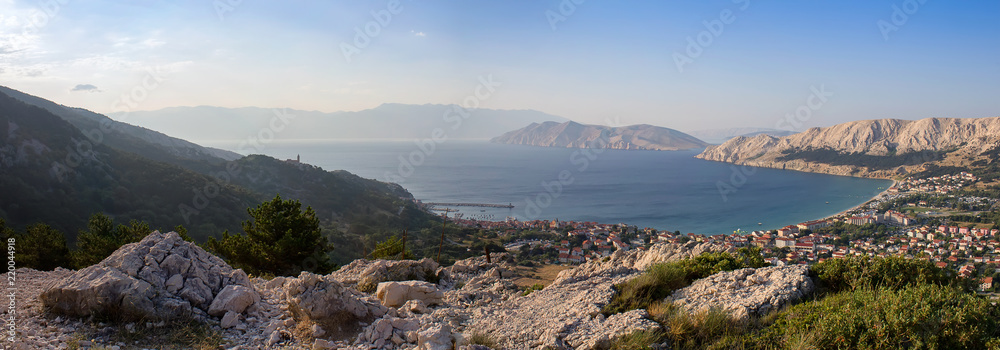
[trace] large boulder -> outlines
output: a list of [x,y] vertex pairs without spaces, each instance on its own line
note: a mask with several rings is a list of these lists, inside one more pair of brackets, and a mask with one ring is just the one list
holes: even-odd
[[418,333],[418,349],[425,350],[449,350],[453,349],[453,334],[450,326],[446,324],[441,325],[435,325]]
[[341,335],[357,328],[359,322],[368,322],[386,314],[389,310],[373,298],[343,285],[329,275],[323,276],[303,271],[298,278],[290,278],[285,281],[284,286],[289,309],[297,319],[312,322],[319,325],[329,334]]
[[417,300],[422,302],[427,305],[431,305],[442,304],[444,297],[443,292],[439,290],[435,284],[421,281],[405,281],[401,282],[387,282],[379,283],[376,292],[376,296],[384,306],[397,308],[401,306],[406,302],[410,300]]
[[71,274],[41,293],[39,298],[44,306],[55,313],[81,317],[96,314],[107,314],[125,318],[170,319],[206,316],[212,304],[223,289],[239,286],[254,304],[259,299],[247,275],[241,269],[234,269],[219,258],[208,253],[196,245],[185,241],[176,232],[162,233],[154,231],[138,242],[124,245],[101,262]]
[[736,319],[745,319],[752,316],[762,316],[773,310],[779,309],[797,300],[811,292],[815,286],[808,275],[808,267],[801,265],[768,267],[754,269],[750,268],[718,273],[694,282],[689,286],[674,292],[668,299],[676,305],[683,307],[691,312],[698,312],[714,307],[727,311]]
[[[387,314],[386,316],[373,322],[360,333],[356,339],[355,344],[360,346],[365,349],[373,348],[377,349],[390,348],[394,346],[399,346],[405,343],[413,343],[417,340],[415,336],[421,325],[418,320],[394,317]],[[412,332],[415,338],[409,341],[406,334]]]
[[377,260],[372,262],[365,267],[357,281],[357,286],[358,290],[366,292],[374,292],[380,282],[414,280],[425,281],[432,278],[436,278],[437,270],[439,266],[436,261],[426,258],[419,261],[409,260]]
[[250,306],[260,301],[260,296],[251,288],[239,285],[229,285],[224,288],[218,293],[213,301],[210,305],[208,311],[209,315],[220,317],[224,315],[228,312],[233,312],[238,314],[243,312]]

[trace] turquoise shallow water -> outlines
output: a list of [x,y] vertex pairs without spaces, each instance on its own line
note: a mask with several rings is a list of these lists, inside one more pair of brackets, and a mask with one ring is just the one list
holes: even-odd
[[330,170],[343,169],[367,178],[400,183],[417,198],[427,202],[465,202],[513,204],[515,209],[459,208],[464,215],[502,220],[506,217],[594,221],[605,223],[625,223],[665,230],[711,234],[730,233],[736,230],[770,229],[834,214],[866,201],[890,185],[892,181],[865,179],[762,168],[747,168],[692,158],[699,151],[630,151],[608,150],[598,153],[585,150],[490,144],[486,142],[450,141],[422,148],[413,142],[273,142],[261,152],[284,160],[301,155],[302,161]]

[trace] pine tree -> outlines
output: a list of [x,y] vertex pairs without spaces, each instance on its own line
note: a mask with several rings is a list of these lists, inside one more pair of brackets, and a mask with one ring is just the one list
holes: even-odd
[[309,207],[302,211],[300,202],[296,200],[282,200],[279,194],[272,200],[247,210],[252,219],[243,223],[243,233],[232,234],[224,232],[221,239],[210,238],[206,245],[212,251],[225,259],[234,266],[253,274],[295,275],[302,271],[326,273],[332,268],[326,253],[330,247],[319,227],[319,221],[313,209]]
[[81,231],[77,238],[77,249],[71,254],[74,266],[79,269],[98,263],[122,246],[129,243],[138,242],[152,231],[147,223],[134,220],[130,221],[128,225],[120,225],[116,228],[112,219],[103,213],[96,213],[88,220],[87,231]]
[[60,231],[55,229],[44,223],[38,223],[27,227],[25,234],[19,236],[16,242],[16,254],[18,267],[28,267],[44,271],[49,271],[59,267],[70,268],[69,251],[65,235]]

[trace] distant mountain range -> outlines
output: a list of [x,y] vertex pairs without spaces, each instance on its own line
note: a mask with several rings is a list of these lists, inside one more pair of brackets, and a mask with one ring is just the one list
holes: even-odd
[[496,143],[552,147],[621,149],[634,150],[676,150],[705,148],[708,144],[692,136],[676,130],[644,124],[621,127],[614,127],[595,125],[587,125],[569,121],[561,123],[553,122],[533,123],[523,128],[508,132],[490,141]]
[[764,134],[777,137],[792,135],[797,132],[792,131],[766,128],[743,127],[739,128],[710,129],[686,132],[689,134],[711,144],[720,144],[732,138],[739,136],[752,137],[760,134]]
[[[434,105],[383,104],[375,108],[359,111],[329,113],[288,109],[271,109],[251,107],[241,108],[228,108],[204,106],[194,107],[175,107],[152,111],[133,111],[127,115],[115,114],[110,115],[127,122],[190,140],[200,141],[245,140],[249,137],[258,137],[261,132],[272,133],[276,139],[406,139],[429,138],[435,129],[441,129],[449,139],[487,139],[497,136],[502,130],[511,130],[533,122],[552,121],[567,121],[564,118],[532,110],[508,110],[476,109],[466,110],[454,105]],[[271,127],[274,118],[279,118],[277,127]]]
[[888,178],[926,169],[928,165],[961,167],[972,166],[984,166],[996,164],[997,152],[1000,148],[1000,117],[973,119],[931,118],[914,121],[910,120],[887,119],[856,121],[823,128],[812,128],[800,133],[779,138],[767,135],[734,138],[718,146],[709,147],[697,157],[702,159],[757,166],[846,175]]
[[0,86],[0,93],[27,104],[39,107],[70,123],[95,142],[134,153],[150,159],[187,167],[202,167],[206,164],[216,164],[223,161],[233,160],[243,156],[233,152],[209,147],[205,147],[156,131],[112,120],[106,116],[83,109],[60,105],[50,101],[2,86]]

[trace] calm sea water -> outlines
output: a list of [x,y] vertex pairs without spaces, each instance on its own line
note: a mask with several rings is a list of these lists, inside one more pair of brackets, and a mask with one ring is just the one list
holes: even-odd
[[648,151],[586,150],[491,144],[484,141],[450,141],[422,149],[413,142],[271,142],[262,152],[283,160],[301,155],[302,161],[330,170],[343,169],[367,178],[400,183],[417,198],[426,202],[463,202],[513,204],[513,209],[459,207],[464,216],[501,220],[509,216],[521,219],[549,219],[625,223],[665,230],[711,234],[730,233],[736,230],[770,229],[834,214],[867,201],[890,185],[891,181],[864,179],[771,169],[743,167],[692,158],[698,151]]

